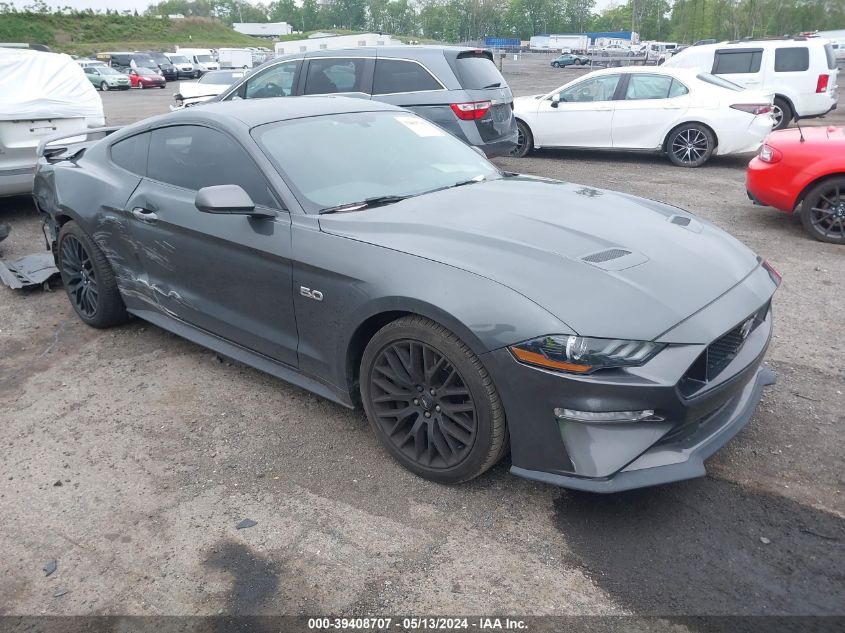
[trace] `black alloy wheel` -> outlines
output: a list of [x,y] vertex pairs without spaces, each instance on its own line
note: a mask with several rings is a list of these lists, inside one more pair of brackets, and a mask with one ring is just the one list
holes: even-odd
[[804,198],[800,214],[805,230],[817,240],[837,244],[845,244],[845,178],[839,177],[823,181],[811,189]]
[[511,151],[510,155],[516,157],[523,158],[533,150],[533,136],[527,125],[524,122],[517,120],[517,131],[518,131],[516,147]]
[[92,318],[96,315],[99,301],[99,289],[92,259],[79,239],[72,235],[68,235],[62,242],[61,249],[61,273],[67,293],[74,307],[80,315],[86,318]]
[[492,467],[507,451],[508,439],[504,411],[491,378],[476,355],[453,334],[438,324],[418,316],[409,316],[390,323],[376,333],[364,352],[360,374],[361,396],[368,419],[376,434],[396,460],[416,474],[439,483],[457,483],[474,478]]

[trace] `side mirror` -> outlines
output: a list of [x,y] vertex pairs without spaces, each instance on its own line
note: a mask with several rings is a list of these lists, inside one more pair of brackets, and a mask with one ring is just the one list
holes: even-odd
[[247,215],[261,217],[268,217],[268,213],[256,212],[255,204],[243,188],[238,185],[219,185],[201,188],[197,193],[195,199],[195,207],[202,212],[214,214]]
[[551,107],[556,108],[557,108],[561,100],[561,98],[560,93],[554,93],[556,94],[552,95],[551,102]]

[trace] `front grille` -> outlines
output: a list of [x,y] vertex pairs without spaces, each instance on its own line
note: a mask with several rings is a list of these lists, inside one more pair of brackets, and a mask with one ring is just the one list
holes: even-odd
[[679,383],[680,390],[686,396],[693,394],[724,371],[737,355],[752,332],[765,321],[770,307],[768,303],[745,319],[729,331],[711,343],[689,368]]

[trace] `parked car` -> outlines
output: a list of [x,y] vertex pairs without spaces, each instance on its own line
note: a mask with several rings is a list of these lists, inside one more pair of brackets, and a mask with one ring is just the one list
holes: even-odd
[[191,48],[177,48],[176,54],[187,57],[188,61],[192,64],[194,72],[194,77],[198,78],[207,72],[220,69],[220,63],[214,59],[211,49]]
[[845,245],[845,128],[823,126],[791,130],[783,130],[772,133],[747,168],[747,188],[750,198],[758,204],[771,206],[791,214],[797,208],[805,230],[817,240]]
[[196,81],[180,83],[179,91],[174,96],[177,105],[171,107],[171,110],[192,106],[215,97],[245,76],[247,72],[243,70],[219,70],[206,73]]
[[706,221],[674,207],[629,195],[503,172],[441,128],[407,110],[364,99],[313,97],[214,103],[144,120],[95,143],[52,142],[37,169],[34,199],[44,218],[69,301],[83,322],[101,328],[123,323],[131,314],[344,405],[362,403],[374,432],[398,461],[414,473],[441,483],[465,482],[487,471],[510,449],[514,474],[558,485],[607,493],[704,475],[703,461],[747,424],[773,374],[761,364],[772,333],[771,299],[779,280],[777,274],[744,245]]
[[148,66],[154,70],[158,70],[160,74],[164,77],[166,81],[172,81],[178,79],[178,74],[176,68],[165,54],[159,51],[135,51],[138,53],[145,55],[156,64],[156,68]]
[[678,68],[693,68],[716,75],[744,87],[775,93],[773,119],[776,130],[787,127],[795,115],[805,118],[822,116],[836,108],[838,97],[837,77],[838,73],[834,51],[826,39],[798,37],[767,40],[747,40],[689,47],[668,61],[667,65]]
[[608,44],[608,45],[600,47],[600,54],[604,56],[613,57],[623,57],[631,55],[630,47],[619,44]]
[[562,68],[571,65],[581,65],[589,63],[590,59],[586,56],[571,54],[563,54],[551,61],[551,66],[557,68]]
[[130,77],[109,66],[104,66],[91,65],[83,68],[85,75],[92,84],[101,91],[106,91],[114,89],[119,90],[127,90],[132,87]]
[[628,67],[594,71],[547,94],[517,98],[513,104],[520,137],[513,155],[522,157],[534,149],[553,147],[637,150],[665,153],[673,164],[684,167],[700,167],[714,155],[757,151],[771,128],[772,95],[756,91],[747,91],[714,76],[686,69]]
[[164,53],[165,57],[170,60],[176,70],[177,75],[177,79],[190,78],[196,78],[197,74],[193,65],[189,59],[185,55],[170,53]]
[[41,141],[54,135],[84,133],[87,129],[104,126],[104,118],[102,102],[80,66],[68,56],[25,48],[0,48],[0,74],[7,89],[0,90],[0,196],[31,194],[36,157],[36,149]]
[[507,155],[515,146],[517,134],[512,108],[513,97],[510,89],[495,65],[490,51],[463,47],[417,46],[380,46],[338,50],[322,50],[276,58],[264,64],[213,101],[323,94],[342,94],[381,101],[404,107],[434,122],[462,140],[481,149],[488,156]]
[[166,88],[166,81],[163,76],[150,68],[143,67],[139,67],[128,72],[132,87],[136,87],[140,89],[155,87],[162,88]]

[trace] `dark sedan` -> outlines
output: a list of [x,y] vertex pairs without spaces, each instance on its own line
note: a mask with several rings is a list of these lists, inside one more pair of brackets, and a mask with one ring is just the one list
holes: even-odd
[[443,483],[464,482],[488,470],[510,450],[514,474],[568,487],[608,493],[703,475],[703,461],[746,425],[773,375],[762,363],[772,331],[771,298],[780,280],[776,272],[735,239],[703,220],[665,204],[573,184],[505,173],[433,123],[387,104],[348,98],[309,97],[217,103],[147,119],[95,141],[56,140],[41,148],[34,189],[37,206],[44,215],[68,297],[81,320],[97,328],[119,325],[133,315],[346,406],[362,405],[376,435],[399,462],[421,476]]

